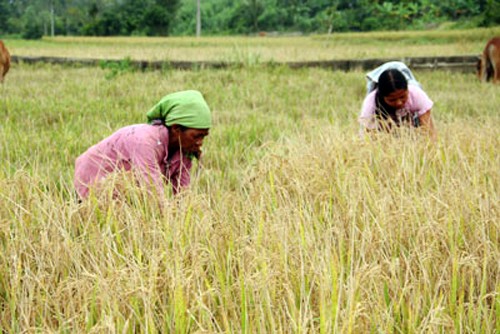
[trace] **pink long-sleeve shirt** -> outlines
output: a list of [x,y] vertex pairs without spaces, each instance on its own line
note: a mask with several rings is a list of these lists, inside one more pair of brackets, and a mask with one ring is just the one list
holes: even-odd
[[184,155],[179,150],[174,153],[171,158],[168,158],[168,129],[162,125],[137,124],[122,128],[90,148],[76,159],[74,185],[81,198],[88,198],[89,188],[112,172],[122,170],[127,171],[134,169],[142,181],[156,189],[158,195],[163,195],[163,182],[168,179],[172,185],[174,194],[178,192],[182,187],[187,187],[190,182],[191,159]]
[[[420,117],[433,107],[433,101],[428,96],[420,87],[413,85],[408,85],[408,99],[403,108],[402,108],[396,112],[398,117],[404,117],[410,114],[417,113]],[[375,90],[366,96],[362,106],[361,113],[359,117],[359,122],[364,128],[371,129],[377,129],[376,108],[376,96],[377,90]]]

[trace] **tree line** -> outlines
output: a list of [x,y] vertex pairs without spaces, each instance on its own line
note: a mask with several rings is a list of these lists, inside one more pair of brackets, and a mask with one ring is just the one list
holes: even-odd
[[419,0],[415,1],[401,0],[384,1],[380,0],[169,0],[0,0],[0,34],[19,35],[24,38],[35,39],[48,35],[119,36],[149,36],[194,35],[196,31],[196,14],[198,3],[200,7],[202,33],[206,35],[253,34],[261,32],[330,33],[334,32],[357,31],[421,29],[433,28],[445,22],[451,22],[460,27],[472,27],[500,25],[500,2],[496,0]]

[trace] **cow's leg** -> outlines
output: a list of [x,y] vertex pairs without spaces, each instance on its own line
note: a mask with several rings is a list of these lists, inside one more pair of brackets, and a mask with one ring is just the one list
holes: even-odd
[[493,72],[492,79],[493,83],[500,83],[500,51],[499,49],[496,55],[492,55],[493,57],[491,58],[492,74]]

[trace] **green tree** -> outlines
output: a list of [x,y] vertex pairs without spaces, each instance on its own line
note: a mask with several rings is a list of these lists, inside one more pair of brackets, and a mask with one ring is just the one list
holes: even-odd
[[0,34],[3,33],[7,33],[8,31],[8,19],[10,16],[10,4],[9,0],[0,0]]
[[43,21],[39,13],[38,9],[34,6],[28,6],[22,18],[23,24],[23,29],[21,33],[23,38],[28,39],[40,39],[43,35]]
[[500,4],[498,1],[494,0],[488,0],[486,4],[485,10],[484,13],[484,18],[482,24],[484,26],[488,26],[499,25],[500,23]]
[[[500,2],[495,0],[301,0],[204,0],[200,2],[204,34],[246,34],[261,31],[286,31],[317,32],[386,30],[416,28],[428,28],[446,21],[456,22],[470,27],[479,25],[488,26],[500,24]],[[50,34],[53,26],[55,34],[78,35],[147,35],[154,36],[195,34],[196,20],[196,0],[0,0],[0,33],[16,33],[33,38],[43,34]]]
[[259,0],[249,0],[241,2],[235,9],[229,21],[229,28],[230,28],[238,33],[244,33],[257,32],[260,30],[259,25],[259,18],[264,12],[264,7],[263,3]]
[[174,21],[175,15],[179,7],[179,0],[156,0],[155,3],[148,7],[143,16],[143,25],[147,35],[154,36],[165,36],[169,35],[173,21]]

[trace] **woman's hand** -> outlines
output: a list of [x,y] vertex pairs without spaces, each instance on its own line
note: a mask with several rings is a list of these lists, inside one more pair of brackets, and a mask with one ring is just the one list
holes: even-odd
[[422,128],[428,133],[430,137],[433,141],[437,140],[437,135],[433,122],[431,115],[431,110],[430,108],[427,112],[420,116],[419,115],[419,120]]

